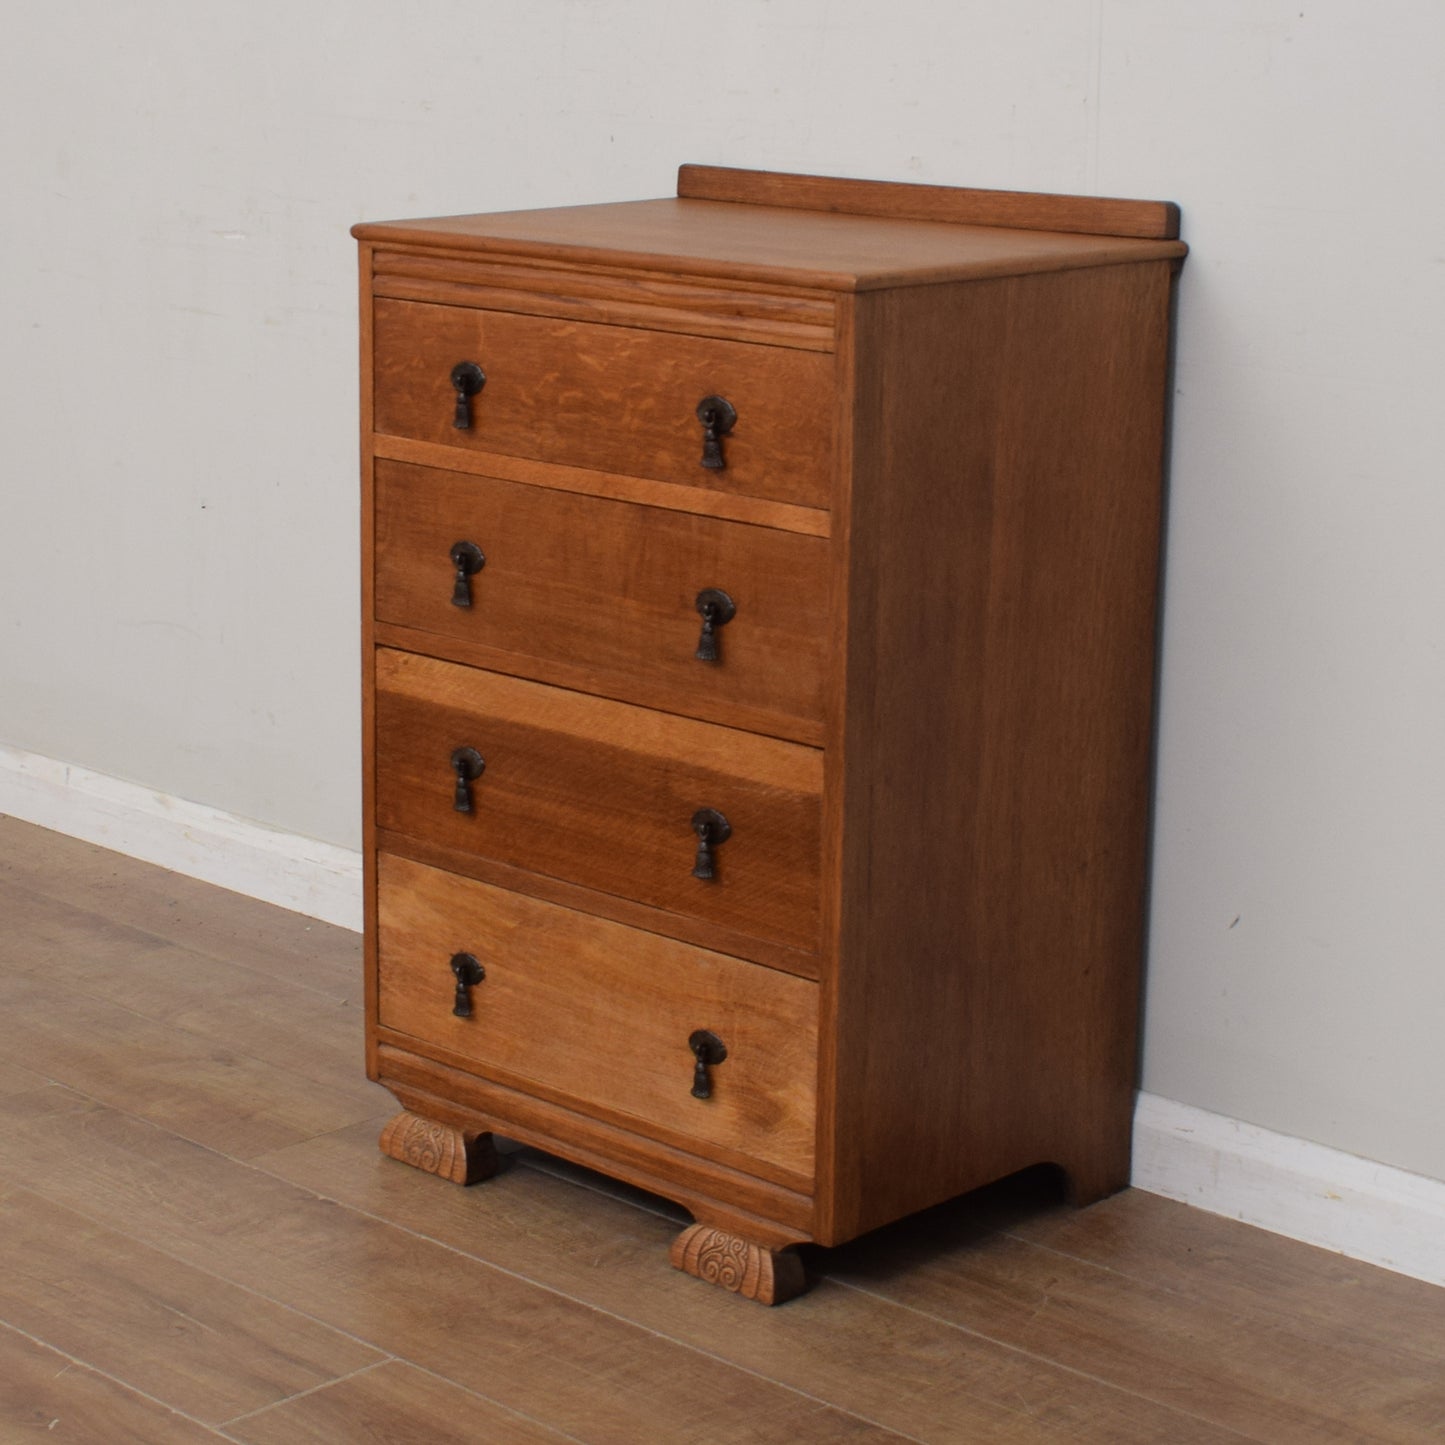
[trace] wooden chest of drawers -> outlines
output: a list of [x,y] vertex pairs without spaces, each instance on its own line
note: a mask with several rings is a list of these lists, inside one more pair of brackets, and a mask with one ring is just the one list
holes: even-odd
[[1127,1182],[1146,860],[1156,573],[1172,279],[1184,253],[1170,205],[867,183],[683,166],[676,199],[358,226],[362,277],[368,1068],[404,1105],[381,1138],[387,1153],[462,1183],[491,1173],[495,1130],[676,1199],[696,1216],[671,1253],[679,1268],[771,1303],[805,1287],[793,1244],[833,1244],[1033,1163],[1057,1163],[1081,1202]]

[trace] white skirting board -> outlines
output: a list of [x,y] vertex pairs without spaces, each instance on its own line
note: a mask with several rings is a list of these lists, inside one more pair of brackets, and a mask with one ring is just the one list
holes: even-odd
[[[1140,1094],[1134,1118],[1133,1186],[1436,1284],[1445,1285],[1445,1184],[1148,1093]],[[0,746],[0,813],[4,813],[355,931],[362,917],[361,859],[359,853],[292,834],[32,753]]]
[[360,853],[270,828],[262,824],[33,753],[0,745],[0,812],[324,921],[359,931],[362,923],[362,877]]
[[1133,1138],[1132,1186],[1438,1285],[1445,1285],[1445,1183],[1144,1092],[1137,1101]]

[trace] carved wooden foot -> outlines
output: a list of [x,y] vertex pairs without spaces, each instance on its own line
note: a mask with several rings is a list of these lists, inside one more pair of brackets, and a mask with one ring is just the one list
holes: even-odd
[[805,1292],[807,1285],[801,1261],[794,1253],[760,1244],[700,1222],[685,1229],[673,1242],[670,1253],[671,1264],[684,1272],[767,1305],[780,1304]]
[[469,1185],[491,1177],[499,1167],[491,1133],[473,1133],[404,1111],[391,1119],[382,1131],[378,1144],[383,1153],[400,1161],[458,1184]]

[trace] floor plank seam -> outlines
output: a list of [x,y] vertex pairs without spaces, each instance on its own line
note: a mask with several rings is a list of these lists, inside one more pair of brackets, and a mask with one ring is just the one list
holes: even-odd
[[[1207,1307],[1207,1302],[1196,1290],[1164,1283],[1143,1273],[1118,1269],[1105,1263],[1003,1229],[998,1236],[1126,1282],[1132,1287],[1156,1290],[1190,1308]],[[1439,1367],[1437,1355],[1417,1349],[1410,1341],[1377,1341],[1379,1347],[1427,1369]],[[1302,1321],[1296,1311],[1276,1307],[1262,1296],[1251,1303],[1250,1309],[1259,1316],[1275,1322],[1281,1329],[1298,1328]],[[1356,1327],[1364,1328],[1361,1321]]]
[[412,1361],[401,1361],[409,1367],[443,1384],[463,1391],[474,1398],[502,1409],[517,1418],[546,1430],[572,1445],[591,1445],[588,1441],[563,1430],[560,1426],[527,1413],[512,1405],[507,1405],[491,1399],[473,1388],[451,1379],[431,1368]]
[[227,1430],[242,1422],[288,1405],[317,1393],[376,1370],[388,1364],[397,1362],[397,1356],[388,1354],[385,1358],[371,1362],[356,1369],[323,1381],[293,1394],[240,1413],[221,1423],[217,1428]]
[[[305,1134],[284,1144],[271,1144],[254,1156],[238,1155],[219,1149],[215,1145],[166,1124],[159,1123],[145,1114],[138,1114],[123,1104],[94,1092],[80,1084],[70,1084],[63,1079],[46,1077],[45,1082],[53,1088],[59,1088],[98,1108],[106,1108],[112,1113],[170,1136],[216,1157],[247,1169],[257,1168],[253,1161],[299,1144],[308,1143],[313,1139],[323,1139],[329,1134],[341,1133],[342,1130],[355,1129],[373,1118],[382,1118],[381,1114],[365,1114],[359,1118],[350,1118],[333,1129],[322,1130],[315,1134]],[[258,1065],[269,1067],[263,1059],[257,1059],[247,1053],[237,1053],[237,1058],[245,1058]],[[280,1178],[275,1175],[270,1175],[269,1170],[259,1170],[270,1178]],[[134,1017],[144,1017],[144,1014],[134,1014]]]
[[83,1359],[41,1337],[8,1322],[0,1321],[0,1328],[24,1339],[35,1345],[68,1361],[70,1365],[103,1379],[123,1390],[211,1434],[218,1434],[217,1427],[194,1416],[113,1373]]
[[[456,1246],[321,1193],[301,1186],[249,1160],[242,1160],[168,1130],[154,1122],[99,1100],[90,1100],[160,1132],[167,1133],[230,1162],[286,1184],[312,1197],[469,1260],[498,1273],[637,1331],[776,1387],[820,1407],[857,1420],[919,1445],[927,1443],[863,1414],[839,1405],[714,1352],[703,1349],[556,1288],[491,1262]],[[184,1257],[176,1256],[154,1244],[121,1228],[103,1214],[94,1214],[76,1207],[73,1201],[66,1206],[94,1223],[104,1225],[122,1236],[146,1247],[153,1248],[211,1278],[242,1291],[273,1306],[287,1310],[374,1352],[395,1358],[414,1368],[430,1371],[427,1367],[405,1355],[398,1355],[322,1317],[271,1296],[239,1281],[214,1272]],[[469,1392],[504,1410],[513,1410],[506,1403],[476,1391]],[[24,1185],[40,1197],[49,1197],[41,1181]],[[90,1098],[83,1091],[69,1089],[79,1097]],[[536,1421],[550,1429],[557,1429],[546,1422]]]
[[[155,944],[189,953],[230,973],[237,971],[274,982],[279,981],[278,975],[256,968],[240,957],[232,958],[194,942],[175,938],[140,924],[117,920],[75,901],[0,871],[0,883],[37,899],[42,899],[111,928],[121,928]],[[360,1007],[359,990],[353,988],[338,1000],[337,989],[306,981],[303,969],[299,974],[287,975],[285,981],[336,1004]],[[238,894],[259,909],[276,907]],[[358,941],[356,971],[359,982],[362,965]],[[206,885],[225,893],[231,892],[216,885]]]
[[[509,1269],[453,1244],[319,1192],[306,1190],[317,1198],[369,1220],[454,1254],[511,1279],[637,1331],[776,1387],[825,1408],[909,1440],[916,1440],[875,1419],[829,1401],[787,1382],[634,1320],[514,1270]],[[282,1176],[260,1169],[270,1177],[291,1183]],[[915,1445],[928,1445],[923,1440]]]
[[478,1401],[502,1410],[518,1419],[537,1426],[574,1445],[589,1445],[586,1441],[565,1432],[553,1424],[495,1400],[472,1388],[415,1362],[390,1353],[386,1358],[369,1363],[353,1371],[319,1383],[309,1388],[235,1416],[216,1427],[225,1433],[244,1422],[292,1405],[299,1401],[390,1365],[401,1365],[433,1379]]
[[[400,1225],[368,1211],[358,1209],[341,1201],[304,1186],[294,1184],[284,1176],[276,1174],[251,1160],[243,1160],[219,1150],[177,1134],[152,1121],[93,1099],[82,1091],[63,1084],[56,1084],[78,1098],[98,1103],[116,1113],[133,1119],[150,1129],[182,1139],[191,1146],[268,1177],[277,1179],[297,1189],[315,1199],[322,1199],[336,1206],[370,1219],[382,1225],[447,1250],[530,1286],[541,1289],[559,1298],[567,1300],[579,1306],[685,1349],[704,1358],[710,1358],[728,1368],[775,1385],[800,1398],[806,1399],[819,1406],[887,1431],[896,1437],[916,1441],[919,1437],[911,1436],[872,1417],[836,1404],[767,1374],[750,1368],[709,1351],[698,1348],[661,1331],[651,1329],[632,1320],[578,1298],[564,1290],[543,1284],[522,1274],[491,1263],[465,1249],[448,1244],[422,1232]],[[1007,1341],[981,1331],[972,1329],[913,1306],[895,1300],[880,1291],[872,1290],[846,1280],[833,1277],[824,1273],[821,1277],[847,1290],[877,1298],[891,1307],[904,1309],[943,1326],[951,1331],[995,1345],[1023,1358],[1056,1369],[1092,1383],[1124,1397],[1134,1398],[1168,1411],[1184,1419],[1190,1419],[1228,1433],[1238,1439],[1258,1442],[1269,1438],[1244,1433],[1234,1427],[1210,1420],[1166,1401],[1160,1401],[1077,1368],[1024,1349]],[[283,1302],[234,1280],[205,1269],[191,1261],[172,1255],[162,1248],[161,1252],[223,1283],[239,1289],[275,1307],[281,1308],[380,1354],[401,1360],[410,1367],[432,1374],[436,1373],[416,1361],[380,1348],[375,1344],[308,1311]],[[604,1190],[592,1191],[613,1202],[636,1208],[652,1217],[652,1211],[648,1211],[634,1201],[620,1198]],[[588,1187],[562,1175],[543,1170],[536,1170],[540,1174],[544,1174],[560,1183],[583,1188]],[[95,1215],[79,1209],[75,1211],[97,1223],[115,1229],[115,1223],[105,1215]],[[511,1406],[475,1391],[468,1392],[501,1409],[520,1414]],[[122,1229],[116,1231],[138,1243],[153,1248],[159,1247]],[[44,1188],[26,1182],[25,1187],[42,1196],[46,1193]],[[146,1394],[122,1380],[116,1379],[116,1383],[139,1394]],[[1075,1260],[1075,1256],[1056,1250],[1050,1250],[1061,1258]],[[164,1407],[181,1415],[185,1414],[163,1401],[156,1401]],[[535,1422],[555,1431],[557,1427],[542,1421]],[[56,1348],[45,1341],[36,1341],[50,1349]],[[468,1388],[455,1381],[447,1381],[459,1388]],[[525,1167],[534,1167],[525,1161],[517,1161]],[[95,1369],[82,1361],[76,1361],[86,1368]],[[1019,1241],[1031,1245],[1033,1241]],[[352,1128],[357,1126],[349,1125],[342,1128]],[[667,1218],[658,1213],[657,1218]],[[1123,1277],[1134,1278],[1118,1272]],[[362,1368],[371,1369],[374,1364]],[[97,1370],[98,1375],[106,1372]],[[1084,1259],[1083,1263],[1093,1263]],[[26,1332],[17,1330],[21,1335]],[[73,1202],[69,1207],[75,1208]],[[1102,1269],[1107,1267],[1095,1266]]]
[[1037,1250],[1136,1285],[1153,1289],[1187,1302],[1192,1302],[1196,1298],[1186,1290],[1128,1270],[1121,1270],[1110,1265],[1007,1230],[999,1230],[998,1236],[1032,1249]]
[[[224,1062],[229,1059],[245,1060],[255,1065],[273,1070],[279,1067],[274,1062],[236,1048],[230,1048],[220,1045],[206,1034],[198,1033],[185,1024],[169,1018],[161,1018],[126,1003],[107,998],[106,1003],[109,1008],[158,1028],[164,1029],[197,1046],[210,1056],[225,1056],[215,1061]],[[297,1078],[320,1088],[337,1088],[293,1069],[289,1070]]]
[[[18,1181],[18,1186],[41,1198],[47,1199],[58,1207],[66,1209],[91,1223],[102,1227],[144,1249],[149,1249],[198,1274],[261,1301],[274,1308],[279,1308],[317,1325],[382,1357],[394,1357],[391,1352],[345,1328],[261,1291],[239,1279],[233,1279],[182,1255],[177,1254],[121,1225],[113,1216],[103,1210],[95,1212],[82,1206],[79,1201],[55,1198],[48,1189],[44,1180]],[[172,1134],[172,1136],[234,1164],[251,1167],[246,1161],[240,1160],[180,1135]],[[125,1116],[164,1133],[170,1132],[151,1121],[105,1104],[101,1101],[90,1100]],[[282,1177],[257,1169],[268,1178],[277,1179]],[[292,1185],[317,1199],[324,1197]],[[384,1359],[372,1363],[383,1363]],[[17,1329],[17,1333],[25,1333]]]
[[[63,1206],[93,1223],[104,1225],[118,1235],[144,1247],[153,1249],[201,1275],[214,1280],[218,1283],[237,1290],[273,1307],[284,1310],[323,1328],[382,1357],[341,1378],[349,1378],[353,1375],[366,1372],[390,1361],[401,1363],[440,1379],[500,1409],[515,1414],[521,1414],[515,1408],[502,1401],[495,1399],[436,1372],[423,1364],[405,1355],[400,1355],[379,1346],[373,1342],[321,1316],[274,1297],[241,1281],[212,1271],[190,1259],[175,1255],[146,1239],[131,1233],[103,1215],[94,1214],[80,1208],[72,1201]],[[236,1437],[223,1431],[247,1416],[238,1416],[227,1422],[225,1426],[210,1426],[196,1420],[162,1401],[150,1396],[118,1379],[107,1375],[106,1378],[114,1379],[114,1383],[152,1400],[157,1404],[228,1440],[235,1441]],[[329,1199],[312,1191],[304,1190],[301,1186],[291,1185],[316,1199],[324,1199],[328,1202],[368,1218],[376,1218],[361,1211],[357,1211],[339,1201]],[[49,1198],[41,1183],[31,1183],[23,1186],[42,1198]],[[332,1379],[290,1398],[298,1398],[337,1382]],[[37,1339],[33,1342],[71,1358],[69,1355],[44,1341]],[[34,1338],[18,1328],[0,1322],[0,1327],[12,1329],[15,1333],[23,1335],[27,1338]],[[565,1433],[545,1421],[533,1420],[538,1424],[559,1434]],[[445,1249],[449,1247],[439,1241],[435,1241],[424,1235],[416,1236]],[[396,1230],[415,1235],[415,1231],[407,1231],[386,1221],[379,1221]],[[74,1362],[99,1374],[106,1374],[82,1361]],[[282,1178],[279,1176],[270,1174],[263,1170],[257,1170],[270,1178]],[[273,1404],[261,1407],[262,1411],[269,1409],[282,1402],[273,1402]],[[218,1155],[233,1162],[245,1164],[245,1161],[237,1161],[225,1155]],[[587,1442],[578,1441],[576,1445],[587,1445]],[[160,1128],[152,1123],[151,1127]],[[56,1203],[62,1202],[51,1200]]]
[[[0,1179],[11,1273],[0,1309],[4,1409],[29,1436],[227,1441],[315,1439],[397,1438],[522,1438],[576,1445],[610,1441],[958,1441],[1381,1441],[1445,1443],[1442,1292],[1404,1293],[1400,1275],[1135,1190],[1093,1215],[1006,1191],[858,1247],[802,1250],[816,1293],[798,1306],[767,1312],[676,1275],[656,1246],[689,1217],[675,1202],[499,1135],[514,1174],[473,1192],[422,1179],[366,1148],[396,1108],[381,1085],[363,1083],[359,940],[210,885],[111,866],[95,844],[37,845],[0,815],[0,979],[13,1015],[14,1060],[0,1060]],[[83,957],[107,972],[102,995],[85,994]],[[499,1357],[467,1347],[474,1331],[503,1347]],[[450,1282],[434,1292],[423,1277],[435,1270]]]
[[[518,1282],[538,1289],[635,1330],[674,1345],[691,1353],[775,1386],[821,1407],[832,1410],[920,1445],[927,1445],[926,1441],[908,1435],[881,1421],[847,1408],[765,1373],[642,1324],[616,1312],[591,1303],[565,1291],[489,1261],[476,1254],[407,1226],[402,1225],[315,1190],[294,1183],[283,1175],[275,1173],[254,1160],[237,1158],[213,1147],[187,1138],[141,1116],[133,1115],[101,1100],[91,1101],[135,1119],[146,1126],[171,1135],[232,1163],[280,1181],[309,1195],[364,1218],[472,1261]],[[1214,1421],[1209,1421],[1165,1402],[1156,1401],[1084,1371],[1049,1359],[1011,1344],[915,1307],[892,1299],[883,1294],[825,1274],[822,1278],[826,1278],[843,1288],[876,1298],[893,1307],[906,1310],[960,1334],[996,1345],[1032,1362],[1055,1368],[1126,1397],[1131,1397],[1168,1410],[1182,1418],[1198,1420],[1202,1424],[1215,1425]],[[231,1284],[272,1305],[290,1310],[300,1316],[381,1354],[392,1354],[370,1341],[335,1325],[325,1319],[242,1284],[192,1265],[222,1282]],[[1253,1441],[1257,1445],[1270,1445],[1269,1441],[1261,1441],[1258,1437],[1241,1434],[1230,1427],[1219,1426],[1241,1439]],[[479,1392],[473,1391],[480,1398],[503,1409],[512,1407]],[[604,1197],[634,1207],[639,1207],[599,1189],[592,1191]],[[423,1365],[407,1356],[393,1356],[414,1368],[427,1369]],[[560,1183],[571,1185],[573,1181],[539,1170]],[[87,1216],[102,1224],[107,1222],[103,1217]],[[83,1097],[88,1097],[78,1090],[70,1090]],[[34,1192],[43,1194],[43,1190],[35,1188]],[[266,1158],[265,1153],[257,1158]],[[659,1214],[654,1217],[667,1218]],[[1005,1410],[1011,1407],[1001,1405]]]
[[885,1294],[833,1276],[823,1276],[835,1285],[879,1300],[966,1336],[994,1345],[1031,1362],[1068,1374],[1125,1397],[1132,1398],[1209,1427],[1226,1432],[1257,1445],[1276,1445],[1269,1437],[1247,1434],[1234,1427],[1197,1414],[1165,1400],[1159,1400],[1070,1364],[1042,1355],[994,1335],[967,1326],[934,1313],[894,1299]]
[[311,1133],[299,1140],[265,1149],[254,1155],[245,1158],[211,1149],[220,1156],[273,1178],[284,1178],[260,1163],[274,1155],[282,1154],[291,1149],[313,1144],[371,1125],[379,1137],[386,1124],[397,1112],[394,1101],[389,1101],[380,1112]]

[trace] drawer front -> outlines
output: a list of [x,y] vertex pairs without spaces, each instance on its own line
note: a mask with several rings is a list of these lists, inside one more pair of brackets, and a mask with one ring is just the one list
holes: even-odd
[[[384,829],[573,883],[810,952],[817,950],[819,919],[821,752],[801,745],[384,648],[376,654],[375,754],[377,823]],[[711,851],[716,866],[711,880],[692,876],[698,844],[691,820],[704,808],[724,815],[732,835]],[[485,767],[460,800],[451,758],[458,748],[474,748]]]
[[[813,1171],[817,1028],[816,984],[383,854],[378,861],[378,1017],[380,1025],[466,1059],[478,1072],[502,1082],[548,1091],[582,1108],[620,1117],[638,1131],[681,1142],[728,1149],[809,1178]],[[728,1057],[708,1070],[709,1098],[693,1098],[695,1060],[688,1041],[696,1030],[708,1030],[722,1041]],[[457,980],[450,962],[460,952],[480,962],[485,978],[466,989],[467,1018],[456,1016]]]
[[[828,540],[474,475],[381,461],[376,464],[376,620],[416,628],[516,655],[515,671],[532,673],[531,658],[563,668],[559,681],[612,696],[727,722],[756,711],[818,724],[822,714],[823,661],[828,609]],[[721,589],[735,605],[733,620],[715,630],[718,662],[697,660],[702,624],[696,601],[705,589]],[[452,547],[459,541],[472,541],[485,559],[480,570],[461,583],[459,606]]]
[[[378,433],[702,487],[821,508],[829,505],[833,418],[833,359],[830,354],[495,311],[378,298],[374,303],[374,418]],[[696,414],[698,404],[709,395],[723,396],[734,407],[737,421],[722,441],[722,469],[702,467],[704,432]],[[470,427],[456,428],[457,394],[450,379],[454,366],[467,360],[482,368],[486,383],[466,404]]]

